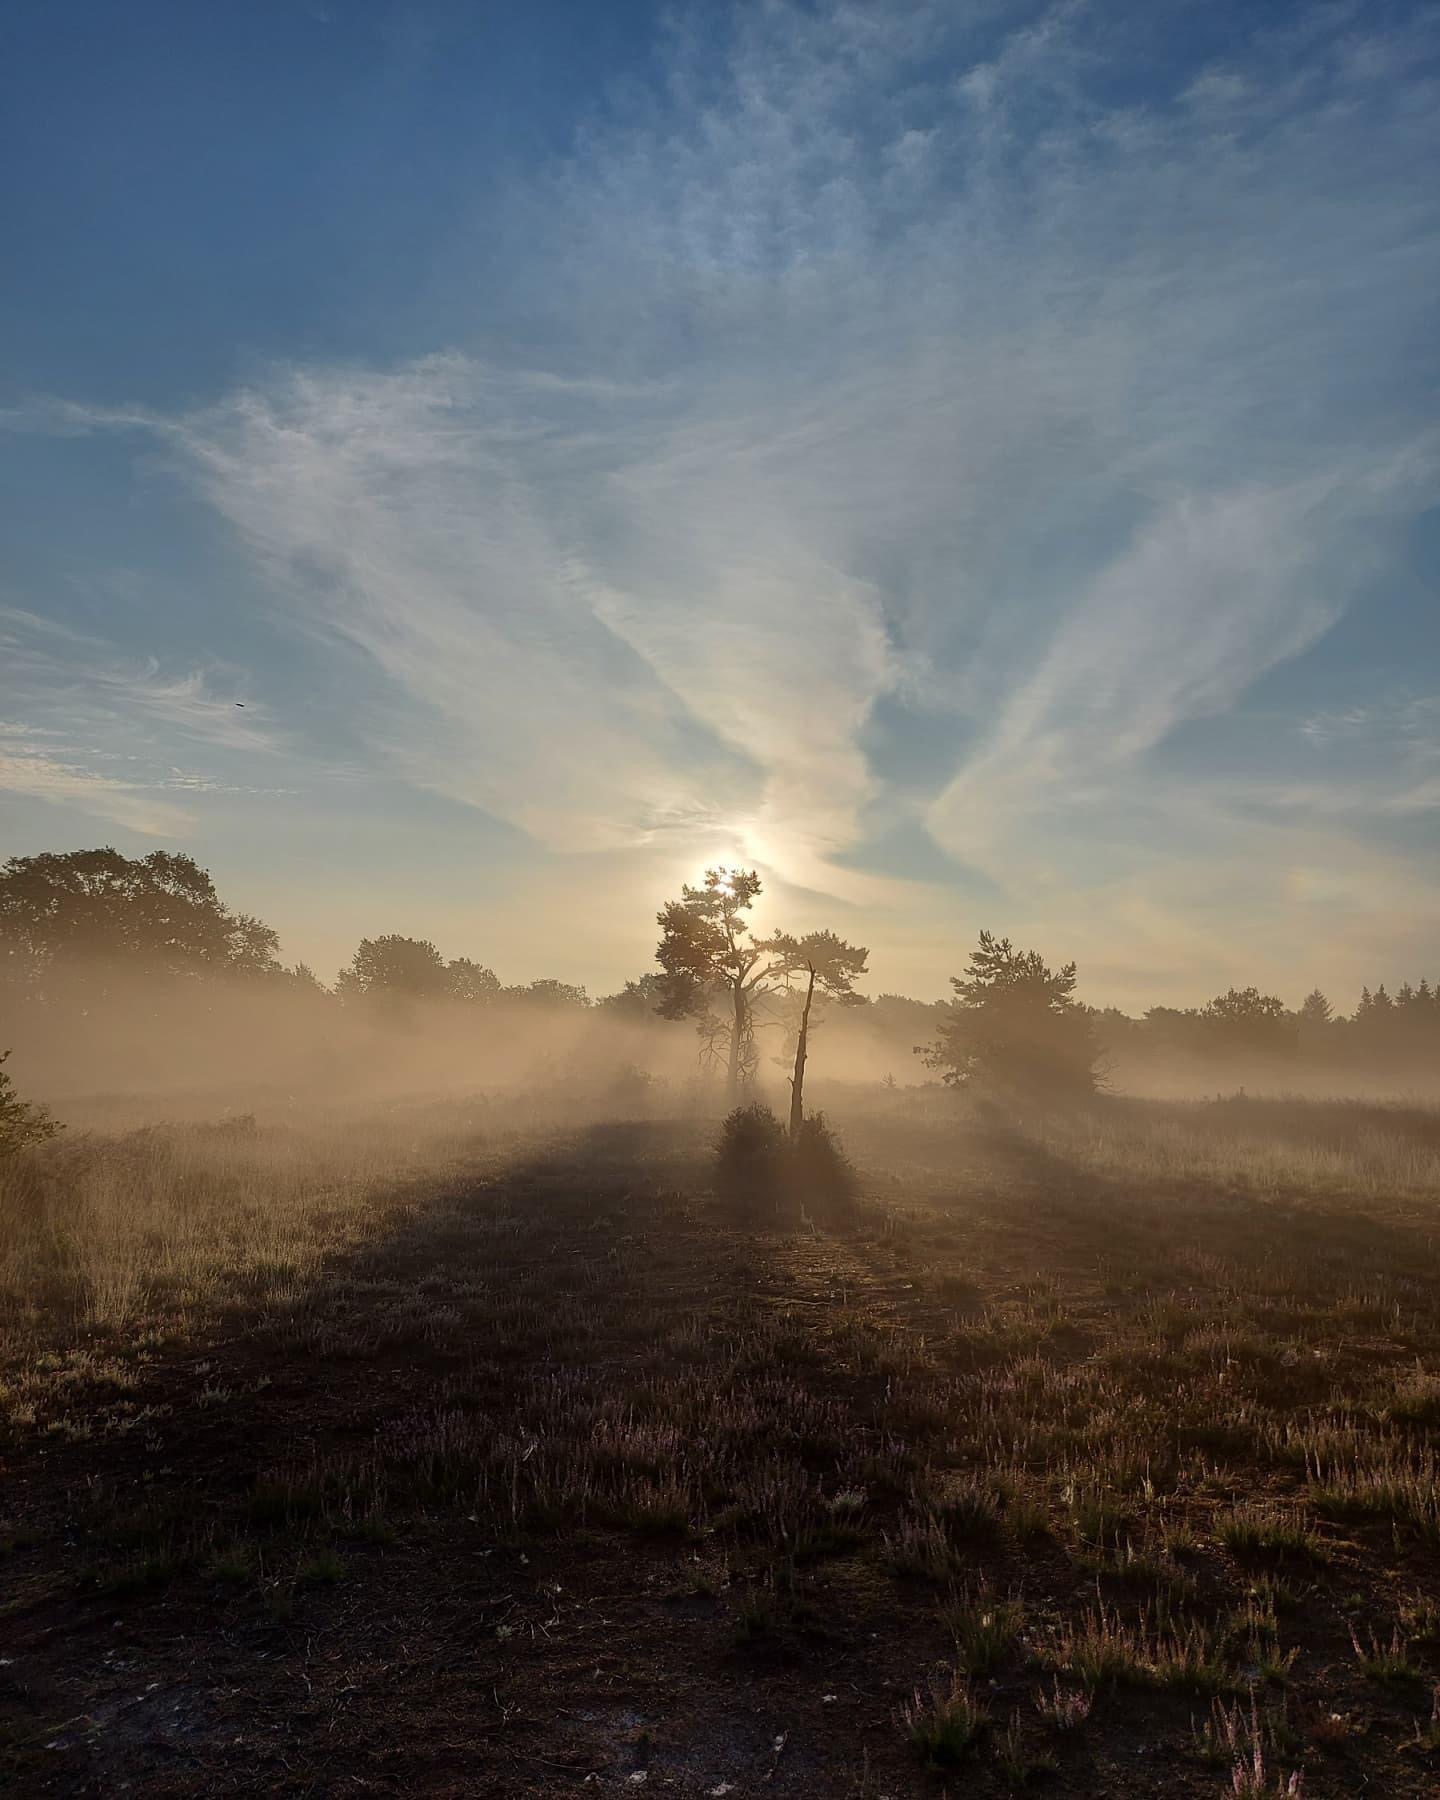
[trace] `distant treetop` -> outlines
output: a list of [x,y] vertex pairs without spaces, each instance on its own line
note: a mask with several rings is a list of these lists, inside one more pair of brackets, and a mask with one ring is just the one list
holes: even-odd
[[500,981],[492,970],[466,957],[447,962],[433,943],[392,933],[377,938],[362,939],[349,964],[337,977],[336,992],[342,999],[352,1001],[364,997],[391,1000],[454,1000],[469,1004],[487,1004],[502,994]]
[[105,963],[148,975],[269,975],[279,972],[277,933],[252,916],[231,911],[219,898],[209,874],[187,855],[157,851],[141,859],[129,859],[111,847],[10,858],[0,870],[0,945],[9,973],[27,983],[42,983],[47,976],[89,963]]

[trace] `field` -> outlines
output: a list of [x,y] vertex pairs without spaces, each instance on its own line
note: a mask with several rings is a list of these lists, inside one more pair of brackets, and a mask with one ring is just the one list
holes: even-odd
[[1440,1258],[1440,1115],[1421,1107],[1245,1100],[1200,1105],[1107,1100],[1071,1115],[1020,1117],[903,1091],[829,1098],[860,1183],[853,1214],[750,1215],[714,1190],[712,1119],[570,1120],[477,1102],[294,1124],[246,1119],[67,1137],[8,1166],[2,1194],[0,1779],[15,1793],[556,1795],[573,1791],[804,1795],[1426,1795],[1440,1790]]

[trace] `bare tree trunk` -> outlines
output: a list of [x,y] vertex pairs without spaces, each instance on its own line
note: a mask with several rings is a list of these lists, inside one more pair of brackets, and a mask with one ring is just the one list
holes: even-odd
[[808,1029],[816,977],[816,972],[812,963],[809,970],[809,981],[798,1034],[793,1077],[789,1124],[789,1134],[792,1139],[798,1138],[803,1120],[803,1086],[808,1044]]
[[737,981],[733,988],[733,1019],[729,1055],[728,1082],[731,1098],[738,1102],[740,1086],[740,1063],[744,1033],[746,1009],[746,996],[742,985]]

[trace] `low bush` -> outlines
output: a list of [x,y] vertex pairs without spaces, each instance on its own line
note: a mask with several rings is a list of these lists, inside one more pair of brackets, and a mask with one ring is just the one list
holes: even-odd
[[724,1120],[716,1149],[717,1188],[733,1209],[741,1213],[759,1215],[777,1210],[782,1196],[784,1166],[788,1147],[783,1127],[771,1109],[759,1103],[734,1109]]
[[855,1170],[821,1112],[804,1118],[798,1135],[789,1145],[787,1176],[793,1194],[809,1213],[823,1220],[845,1219],[853,1214],[856,1196]]
[[755,1103],[733,1110],[724,1121],[716,1148],[716,1187],[735,1212],[758,1218],[802,1211],[830,1223],[851,1216],[857,1187],[854,1169],[821,1113],[804,1119],[797,1137],[789,1139],[780,1120],[766,1105]]

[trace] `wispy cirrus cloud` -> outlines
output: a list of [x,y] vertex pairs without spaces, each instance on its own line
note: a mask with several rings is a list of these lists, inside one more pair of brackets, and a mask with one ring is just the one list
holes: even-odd
[[28,728],[0,723],[0,791],[53,804],[78,808],[92,816],[150,836],[175,837],[193,823],[193,814],[183,807],[168,801],[144,783],[105,774],[76,760]]
[[[711,838],[813,887],[844,885],[833,860],[907,804],[865,755],[865,726],[880,703],[955,723],[922,816],[938,843],[1002,881],[1069,852],[1057,815],[1090,840],[1133,841],[1136,807],[1160,805],[1146,762],[1178,727],[1225,712],[1264,674],[1316,644],[1390,558],[1437,485],[1423,395],[1436,366],[1428,298],[1440,277],[1434,17],[1382,22],[1324,7],[1229,42],[1224,61],[1174,66],[1082,6],[956,8],[918,2],[890,8],[765,6],[676,25],[658,89],[587,125],[572,158],[527,180],[514,208],[526,234],[506,247],[508,282],[532,301],[524,331],[501,339],[479,292],[450,352],[392,367],[290,366],[184,415],[66,412],[64,428],[139,427],[232,529],[288,615],[320,642],[358,648],[388,681],[375,748],[413,780],[499,814],[554,848],[604,848],[671,837]],[[149,705],[178,722],[207,716],[205,694],[165,690],[154,673]]]
[[[15,716],[0,722],[0,792],[83,810],[99,819],[151,836],[175,837],[194,827],[196,813],[172,797],[174,793],[281,793],[277,787],[251,788],[183,770],[166,760],[165,751],[180,745],[226,753],[275,751],[279,740],[266,724],[263,707],[250,701],[239,709],[212,672],[167,673],[156,658],[127,657],[107,641],[14,607],[0,607],[0,704]],[[217,678],[233,687],[233,673],[220,672]]]
[[22,696],[29,706],[63,716],[70,731],[80,726],[93,731],[154,727],[211,746],[255,752],[273,752],[281,741],[268,720],[264,703],[248,697],[237,707],[236,700],[245,690],[237,671],[217,667],[168,672],[156,656],[126,654],[111,642],[17,607],[0,606],[0,652],[4,659],[0,683],[0,702]]
[[[169,796],[232,795],[271,798],[294,796],[299,789],[229,783],[172,767],[165,771],[148,766],[140,756],[54,741],[58,734],[45,734],[0,722],[0,792],[81,810],[93,817],[151,837],[176,838],[193,829],[198,820],[195,810]],[[119,762],[128,766],[124,775],[110,772]]]
[[1298,730],[1308,743],[1318,748],[1358,743],[1391,749],[1406,748],[1440,756],[1440,694],[1422,694],[1400,691],[1347,706],[1323,708],[1305,715],[1298,720]]
[[[1314,644],[1340,617],[1374,559],[1371,531],[1384,521],[1390,497],[1402,515],[1431,471],[1428,450],[1420,446],[1409,479],[1393,497],[1362,468],[1292,485],[1182,499],[1146,523],[1127,548],[1092,579],[1054,635],[1037,669],[1010,694],[986,742],[934,802],[927,818],[937,838],[989,867],[1014,859],[1026,833],[1055,826],[1057,815],[1078,812],[1088,830],[1093,803],[1123,796],[1128,772],[1180,724],[1226,712],[1262,674]],[[1252,781],[1238,791],[1253,800]]]

